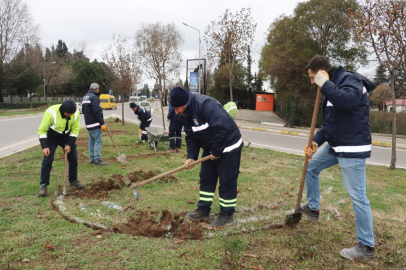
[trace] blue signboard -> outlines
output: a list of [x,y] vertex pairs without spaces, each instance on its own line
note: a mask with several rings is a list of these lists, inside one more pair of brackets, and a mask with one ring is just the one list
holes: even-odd
[[198,93],[198,72],[190,72],[190,82],[189,86],[190,92]]
[[109,89],[109,94],[111,95],[113,91],[112,89]]

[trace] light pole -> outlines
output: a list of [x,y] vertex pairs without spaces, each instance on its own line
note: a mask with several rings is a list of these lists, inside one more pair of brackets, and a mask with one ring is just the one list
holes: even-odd
[[198,31],[199,33],[199,57],[198,72],[198,92],[200,95],[201,90],[200,89],[200,72],[201,74],[200,67],[200,30],[193,27],[183,22],[182,22],[184,25],[189,27],[193,29]]

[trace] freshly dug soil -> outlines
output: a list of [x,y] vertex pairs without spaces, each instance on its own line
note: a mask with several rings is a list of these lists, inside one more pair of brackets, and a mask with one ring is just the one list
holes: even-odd
[[121,224],[115,224],[112,229],[114,232],[127,234],[135,236],[141,236],[159,238],[163,236],[181,239],[203,239],[203,228],[198,225],[199,221],[191,221],[183,219],[185,213],[179,214],[172,214],[169,210],[164,210],[161,212],[135,211],[136,217],[131,219],[127,223]]

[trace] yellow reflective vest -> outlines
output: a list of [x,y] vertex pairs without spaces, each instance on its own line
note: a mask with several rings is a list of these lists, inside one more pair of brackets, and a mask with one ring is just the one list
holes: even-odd
[[79,110],[72,114],[69,121],[67,130],[65,130],[68,118],[63,118],[60,111],[61,104],[50,106],[45,112],[40,125],[37,131],[42,148],[48,148],[48,138],[62,138],[66,139],[66,145],[72,146],[75,144],[77,136],[79,135],[80,125],[80,114]]
[[230,114],[230,116],[233,118],[231,119],[235,119],[237,112],[238,108],[236,103],[231,101],[227,103],[222,107]]

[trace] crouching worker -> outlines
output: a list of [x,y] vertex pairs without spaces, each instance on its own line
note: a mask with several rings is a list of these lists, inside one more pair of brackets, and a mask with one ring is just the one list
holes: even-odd
[[170,94],[171,100],[171,104],[176,114],[181,114],[181,117],[186,135],[187,151],[187,158],[185,165],[187,169],[194,168],[188,164],[198,159],[200,148],[203,148],[202,158],[206,156],[210,155],[211,159],[201,163],[200,178],[200,197],[197,205],[198,209],[186,215],[187,218],[195,220],[202,218],[208,219],[218,179],[220,184],[219,188],[220,214],[212,221],[211,226],[223,226],[232,223],[237,200],[237,180],[239,173],[241,154],[243,144],[240,132],[235,122],[217,100],[208,96],[197,94],[190,94],[185,90],[179,87],[174,87]]
[[58,146],[60,146],[68,153],[67,157],[69,164],[69,178],[70,186],[80,189],[86,187],[78,181],[77,177],[78,157],[75,143],[76,139],[79,134],[80,124],[80,114],[76,107],[76,103],[72,99],[67,99],[61,104],[50,106],[45,112],[41,123],[37,131],[44,156],[42,163],[41,171],[40,188],[38,196],[43,197],[47,196],[47,187],[50,182],[50,172],[51,170],[55,152]]
[[237,110],[240,109],[242,109],[244,106],[244,102],[242,101],[237,101],[235,102],[231,101],[227,103],[222,107],[230,114],[230,116],[234,119],[235,119],[237,114]]
[[148,141],[148,137],[147,132],[145,129],[145,128],[150,126],[152,120],[151,115],[145,108],[140,105],[135,104],[137,103],[132,102],[129,104],[131,109],[133,110],[135,115],[137,116],[138,120],[140,120],[140,124],[139,129],[141,129],[142,134],[140,139],[145,142],[146,141]]

